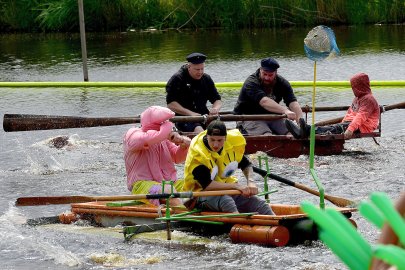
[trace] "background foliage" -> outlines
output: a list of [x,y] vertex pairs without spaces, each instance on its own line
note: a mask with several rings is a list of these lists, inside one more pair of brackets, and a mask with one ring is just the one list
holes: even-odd
[[[248,28],[261,28],[295,26],[310,26],[320,24],[336,25],[341,24],[351,25],[380,23],[385,24],[405,23],[405,0],[377,0],[371,1],[359,0],[219,0],[84,0],[86,31],[126,31],[130,29],[190,29],[219,28],[234,30]],[[7,32],[78,32],[78,5],[77,0],[0,0],[0,31]]]

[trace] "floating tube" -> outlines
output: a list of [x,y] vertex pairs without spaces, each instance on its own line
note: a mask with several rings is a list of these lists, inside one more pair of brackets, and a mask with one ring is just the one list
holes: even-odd
[[[114,88],[120,87],[127,88],[163,88],[166,86],[166,82],[0,82],[0,87],[22,88],[27,87],[31,88],[40,87],[66,88],[87,87],[95,87],[99,88],[103,87]],[[391,81],[370,81],[371,87],[405,87],[405,80],[393,80]],[[331,87],[350,87],[350,81],[317,81],[316,86]],[[242,87],[243,82],[219,82],[215,83],[216,87],[221,88],[238,88],[238,89]],[[293,87],[313,87],[313,82],[311,81],[289,81]]]
[[69,212],[65,212],[58,215],[58,216],[60,223],[65,224],[70,224],[76,222],[79,218],[75,213]]
[[285,246],[289,242],[290,236],[289,230],[283,226],[262,226],[256,225],[252,226],[248,225],[236,224],[231,229],[229,235],[233,243],[250,243],[281,247],[279,246]]

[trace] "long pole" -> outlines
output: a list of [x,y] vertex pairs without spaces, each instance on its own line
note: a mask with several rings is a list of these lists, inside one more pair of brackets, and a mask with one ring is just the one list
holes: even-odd
[[[312,110],[312,120],[310,136],[310,154],[309,167],[311,175],[317,186],[319,191],[320,203],[320,208],[323,209],[325,208],[324,197],[324,188],[321,182],[318,177],[314,167],[314,163],[315,141],[315,110]],[[312,108],[317,108],[315,107],[316,89],[316,61],[314,61],[314,79],[313,83],[312,102]]]
[[87,82],[89,81],[87,65],[87,52],[86,43],[85,30],[84,11],[83,4],[83,0],[78,0],[79,20],[80,31],[81,49],[82,53],[83,71],[84,81]]

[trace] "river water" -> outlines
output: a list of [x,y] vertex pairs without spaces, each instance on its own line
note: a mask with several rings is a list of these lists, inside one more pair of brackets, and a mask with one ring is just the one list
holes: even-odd
[[[110,195],[127,194],[124,163],[122,157],[122,135],[131,125],[106,127],[7,133],[0,130],[0,251],[1,269],[187,269],[192,267],[198,269],[331,269],[346,269],[336,256],[319,240],[306,245],[271,248],[252,245],[232,244],[226,236],[201,239],[186,234],[187,240],[175,240],[185,237],[181,232],[175,232],[173,241],[137,239],[129,243],[100,230],[83,233],[83,226],[66,226],[32,227],[24,225],[26,219],[56,215],[70,209],[68,205],[25,207],[14,207],[15,198],[27,196],[76,195]],[[91,81],[166,81],[179,68],[188,52],[200,51],[209,55],[205,70],[217,81],[242,81],[257,68],[260,58],[271,55],[278,59],[281,65],[280,74],[290,80],[313,80],[313,63],[306,58],[302,50],[303,38],[310,29],[283,29],[285,30],[230,33],[217,32],[145,34],[124,33],[116,34],[88,34],[89,76]],[[372,191],[386,192],[394,201],[404,188],[405,138],[404,110],[391,110],[382,115],[382,137],[377,139],[379,146],[369,138],[347,141],[343,155],[316,158],[315,166],[327,194],[348,198],[357,201],[366,200]],[[94,116],[129,116],[138,114],[151,105],[165,105],[165,89],[64,88],[0,88],[0,114],[11,113]],[[342,53],[341,57],[317,63],[317,80],[347,80],[356,72],[367,72],[372,80],[403,80],[405,73],[405,26],[374,26],[353,28],[335,28],[337,41]],[[55,35],[3,35],[0,39],[0,80],[5,81],[82,81],[80,43],[76,35]],[[272,172],[314,188],[308,170],[308,156],[291,159],[269,158]],[[271,187],[279,190],[270,197],[273,203],[299,203],[304,200],[318,203],[317,198],[294,188],[270,181]],[[352,99],[351,89],[336,89],[317,87],[317,106],[349,105]],[[372,89],[380,104],[392,104],[404,101],[404,88],[382,88]],[[378,231],[359,214],[355,212],[354,217],[361,233],[371,244],[378,238]],[[231,110],[237,98],[238,89],[221,89],[225,110]],[[70,136],[71,145],[57,150],[48,143],[51,138],[61,135]],[[296,92],[300,103],[311,105],[311,88],[298,88]],[[318,113],[317,120],[339,116],[344,112]],[[178,168],[180,178],[183,174],[181,164]],[[257,155],[251,155],[252,160],[256,162]]]

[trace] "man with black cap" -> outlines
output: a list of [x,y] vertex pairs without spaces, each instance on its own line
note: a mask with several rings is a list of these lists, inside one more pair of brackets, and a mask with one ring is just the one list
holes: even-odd
[[[261,60],[261,67],[254,73],[247,78],[243,85],[234,109],[234,114],[266,114],[270,113],[281,114],[285,114],[288,119],[295,120],[304,125],[305,121],[302,117],[302,110],[295,96],[292,88],[289,82],[281,76],[276,73],[279,66],[278,62],[272,58],[266,58]],[[237,123],[238,128],[245,134],[259,135],[268,134],[284,135],[288,133],[285,123],[283,119],[271,121],[243,121]],[[287,107],[283,106],[278,103],[283,100]]]
[[[256,196],[258,189],[254,181],[253,169],[249,160],[244,154],[245,151],[246,141],[238,129],[228,130],[223,122],[218,120],[214,120],[208,126],[206,131],[200,133],[192,139],[185,163],[183,191],[191,191],[234,190],[239,190],[241,195],[229,195],[202,197],[197,198],[197,207],[207,210],[213,211],[238,213],[239,212],[258,212],[259,214],[272,215],[274,214],[270,206],[262,199]],[[238,180],[233,174],[239,168],[242,170],[247,180],[247,185],[238,184]],[[185,204],[190,206],[190,203]]]
[[[204,72],[205,61],[207,57],[201,53],[192,53],[185,58],[189,62],[182,66],[178,72],[171,77],[166,86],[166,100],[168,108],[175,112],[176,115],[189,116],[213,115],[217,115],[222,105],[221,97],[218,92],[213,81],[209,75]],[[205,128],[205,123],[191,123],[176,123],[176,127],[181,131],[190,132],[202,132]],[[213,105],[210,109],[207,108],[207,100]]]

